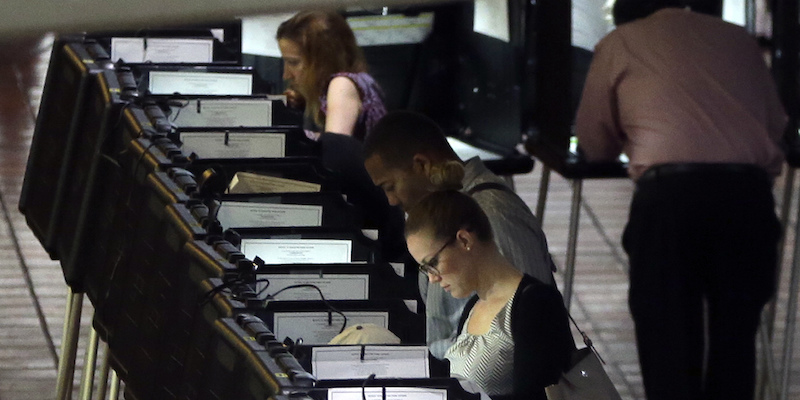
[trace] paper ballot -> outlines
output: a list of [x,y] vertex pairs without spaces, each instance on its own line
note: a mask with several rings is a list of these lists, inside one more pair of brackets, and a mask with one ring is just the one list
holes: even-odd
[[217,218],[223,229],[234,228],[284,227],[317,227],[322,225],[322,219],[323,207],[318,205],[303,205],[223,201],[217,212]]
[[[294,311],[292,312],[274,312],[273,317],[274,334],[281,340],[288,337],[296,341],[302,337],[304,345],[325,345],[340,332],[345,321],[339,313],[322,311],[302,312]],[[388,329],[389,317],[388,312],[380,311],[345,311],[348,326],[360,324],[373,324]]]
[[150,71],[149,76],[149,89],[151,94],[158,95],[170,95],[176,93],[187,95],[252,95],[252,75],[240,73],[198,72],[172,71]]
[[282,178],[259,174],[246,172],[237,172],[231,181],[228,186],[228,193],[234,194],[239,193],[289,193],[312,192],[319,192],[321,188],[320,184],[313,183],[290,179]]
[[285,156],[286,135],[282,133],[252,132],[229,132],[220,131],[216,132],[180,132],[181,150],[188,155],[194,153],[200,158],[259,158],[263,157],[270,158],[280,158]]
[[426,346],[370,346],[354,346],[331,346],[314,348],[312,352],[312,373],[319,379],[361,379],[374,373],[377,378],[429,378],[429,367],[428,350]]
[[[369,274],[326,274],[322,277],[311,274],[264,274],[258,273],[257,293],[261,293],[261,299],[292,285],[313,285],[320,289],[326,300],[367,300],[369,296]],[[320,300],[319,292],[311,287],[299,287],[282,291],[274,300]]]
[[327,239],[252,239],[242,239],[240,248],[247,258],[253,259],[257,256],[264,260],[265,264],[294,264],[303,263],[307,264],[324,263],[351,263],[352,244],[351,240]]
[[128,63],[142,63],[146,62],[159,63],[211,63],[213,59],[213,39],[187,38],[152,38],[130,37],[112,37],[111,42],[111,61],[123,60]]
[[[398,400],[447,400],[447,389],[407,387],[386,387],[385,393],[387,399]],[[383,393],[383,387],[367,387],[363,388],[357,387],[328,388],[328,400],[361,400],[365,398],[368,400],[384,400]],[[363,376],[358,379],[365,379]]]
[[171,114],[172,122],[180,128],[203,127],[261,127],[272,126],[272,107],[273,101],[268,98],[248,99],[240,98],[232,99],[191,99],[187,100],[179,106],[171,105]]

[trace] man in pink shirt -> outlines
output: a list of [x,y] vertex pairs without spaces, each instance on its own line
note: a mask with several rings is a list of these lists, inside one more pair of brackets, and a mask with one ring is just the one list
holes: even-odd
[[759,47],[744,29],[712,16],[696,13],[682,7],[682,0],[616,0],[614,15],[617,28],[597,44],[575,123],[580,147],[589,161],[613,160],[623,151],[630,158],[629,175],[637,183],[622,243],[630,259],[629,305],[636,326],[637,344],[648,399],[753,399],[755,373],[755,337],[761,309],[774,292],[777,246],[780,229],[774,210],[772,179],[779,174],[784,158],[778,145],[787,119]]

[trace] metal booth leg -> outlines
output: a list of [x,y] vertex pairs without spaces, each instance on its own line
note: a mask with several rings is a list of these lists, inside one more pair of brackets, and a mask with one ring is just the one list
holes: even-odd
[[112,370],[111,373],[111,379],[109,387],[109,395],[108,400],[117,400],[119,396],[120,386],[120,381],[118,376],[116,372]]
[[547,166],[543,164],[541,179],[540,182],[535,215],[539,220],[540,223],[543,227],[544,221],[544,217],[545,207],[549,188],[549,184],[551,169]]
[[103,352],[100,365],[100,369],[98,377],[98,382],[97,399],[105,399],[107,395],[108,389],[109,372],[110,372],[109,358],[110,356],[108,346],[106,342],[101,342],[101,348]]
[[567,250],[565,265],[565,272],[563,293],[565,308],[569,311],[570,309],[575,271],[575,264],[579,222],[582,191],[582,179],[576,179],[572,181],[573,190],[571,204],[569,227]]
[[98,336],[97,331],[92,327],[90,331],[89,342],[86,347],[86,351],[85,355],[83,373],[81,384],[80,396],[79,400],[91,400],[94,382],[94,378],[97,358],[98,344]]
[[82,311],[83,293],[74,293],[70,287],[68,287],[67,302],[65,316],[64,330],[62,336],[61,352],[59,360],[56,390],[56,400],[68,400],[71,396],[72,384],[74,373],[75,363],[79,337],[81,312]]

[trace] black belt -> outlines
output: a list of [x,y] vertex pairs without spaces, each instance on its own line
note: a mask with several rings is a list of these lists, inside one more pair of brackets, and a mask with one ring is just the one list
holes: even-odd
[[662,164],[654,166],[645,171],[637,181],[637,183],[642,183],[656,181],[661,178],[675,177],[685,175],[724,174],[722,175],[733,174],[751,176],[757,178],[762,178],[771,183],[772,179],[764,169],[753,164],[735,163],[676,163],[672,164]]

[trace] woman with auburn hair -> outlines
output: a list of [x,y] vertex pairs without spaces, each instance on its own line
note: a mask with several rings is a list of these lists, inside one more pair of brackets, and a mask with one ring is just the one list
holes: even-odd
[[352,31],[344,18],[335,11],[301,11],[280,25],[276,35],[284,62],[283,78],[289,82],[287,93],[290,106],[301,107],[305,102],[305,116],[317,126],[308,134],[316,139],[323,132],[328,132],[349,135],[361,141],[368,135],[372,127],[386,112],[380,87],[367,72],[367,64]]
[[464,309],[461,319],[457,338],[445,354],[451,365],[451,374],[470,379],[494,399],[546,400],[545,387],[556,383],[569,365],[571,355],[575,347],[562,297],[556,288],[519,271],[501,254],[496,245],[488,218],[477,203],[468,195],[452,190],[432,192],[409,210],[406,226],[406,238],[409,251],[432,283],[437,283],[454,298],[471,298]]

